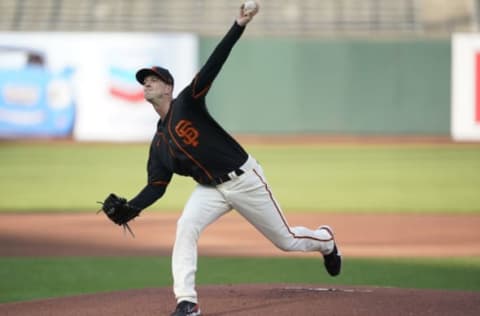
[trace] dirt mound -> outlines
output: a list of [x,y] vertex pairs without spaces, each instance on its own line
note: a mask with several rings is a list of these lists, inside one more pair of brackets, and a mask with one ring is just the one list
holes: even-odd
[[[250,316],[263,315],[366,315],[370,316],[381,315],[423,315],[447,316],[454,315],[480,315],[480,293],[470,292],[435,290],[427,290],[350,286],[334,286],[270,284],[262,285],[199,286],[202,313],[209,316],[232,315],[246,315]],[[117,316],[146,315],[169,315],[173,308],[174,298],[170,288],[156,288],[76,296],[16,303],[0,304],[0,315],[60,315],[64,316],[113,315]]]

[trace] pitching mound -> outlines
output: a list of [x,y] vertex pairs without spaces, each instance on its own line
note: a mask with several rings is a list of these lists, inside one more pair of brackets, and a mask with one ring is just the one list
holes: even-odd
[[[226,315],[286,315],[366,315],[370,316],[381,315],[399,316],[408,315],[433,315],[438,316],[463,315],[480,315],[480,293],[472,292],[400,289],[396,288],[296,285],[273,284],[268,285],[199,286],[198,290],[201,296],[201,308],[205,316]],[[170,288],[157,288],[87,295],[5,304],[0,305],[0,315],[85,315],[169,315],[174,305],[174,299]]]

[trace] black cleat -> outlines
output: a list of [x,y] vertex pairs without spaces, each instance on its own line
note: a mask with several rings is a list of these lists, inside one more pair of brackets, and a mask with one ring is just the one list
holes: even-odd
[[332,251],[332,252],[327,255],[323,255],[324,259],[324,265],[328,273],[332,276],[336,276],[340,274],[341,266],[341,255],[337,248],[335,241],[334,236],[333,230],[329,226],[325,225],[319,227],[319,230],[326,230],[331,237],[331,241],[332,239],[334,243],[334,247]]
[[179,303],[178,303],[175,310],[171,315],[172,316],[200,316],[201,312],[198,304],[191,302],[187,301],[183,301]]
[[324,265],[328,273],[332,276],[336,276],[340,274],[341,268],[341,255],[338,251],[336,245],[335,245],[333,250],[330,254],[326,255],[324,255]]

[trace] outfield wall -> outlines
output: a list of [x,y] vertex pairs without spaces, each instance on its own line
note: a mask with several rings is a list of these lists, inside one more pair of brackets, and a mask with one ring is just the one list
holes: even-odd
[[[209,94],[208,101],[211,112],[233,132],[246,133],[272,133],[287,132],[358,134],[411,134],[448,135],[450,131],[450,66],[451,53],[449,40],[402,40],[398,41],[384,40],[373,41],[359,40],[334,40],[251,38],[246,37],[238,42],[223,70]],[[215,38],[201,38],[200,43],[200,66],[204,62],[219,39]]]
[[[451,63],[450,40],[394,40],[253,38],[246,35],[237,44],[210,92],[207,100],[211,112],[230,131],[236,133],[295,133],[400,135],[404,134],[445,136],[450,134],[450,73]],[[157,64],[169,68],[175,76],[174,96],[192,79],[199,66],[203,64],[220,38],[198,38],[195,34],[99,33],[12,33],[0,33],[0,137],[72,137],[77,140],[134,141],[149,140],[157,118],[156,114],[143,97],[142,87],[136,82],[134,74],[141,67]],[[459,82],[458,87],[469,87],[471,79]],[[463,78],[467,72],[457,68],[456,77]],[[470,95],[457,89],[457,96]],[[471,107],[470,103],[462,102],[461,106]],[[463,118],[456,126],[465,124]],[[480,127],[475,120],[474,128]]]

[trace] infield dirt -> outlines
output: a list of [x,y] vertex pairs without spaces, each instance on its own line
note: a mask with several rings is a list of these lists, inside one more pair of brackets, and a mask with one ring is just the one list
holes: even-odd
[[[0,214],[0,256],[66,256],[89,255],[97,256],[108,255],[170,255],[175,235],[175,224],[180,214],[168,213],[145,212],[131,224],[137,238],[125,237],[121,228],[110,223],[103,214],[86,213],[36,214]],[[480,256],[480,216],[474,214],[468,215],[359,214],[286,213],[290,226],[304,225],[314,228],[326,223],[334,228],[337,240],[344,255],[348,257],[431,257]],[[282,252],[276,248],[244,219],[234,211],[209,226],[201,236],[199,242],[199,255],[237,256],[317,256],[317,254],[293,253]]]

